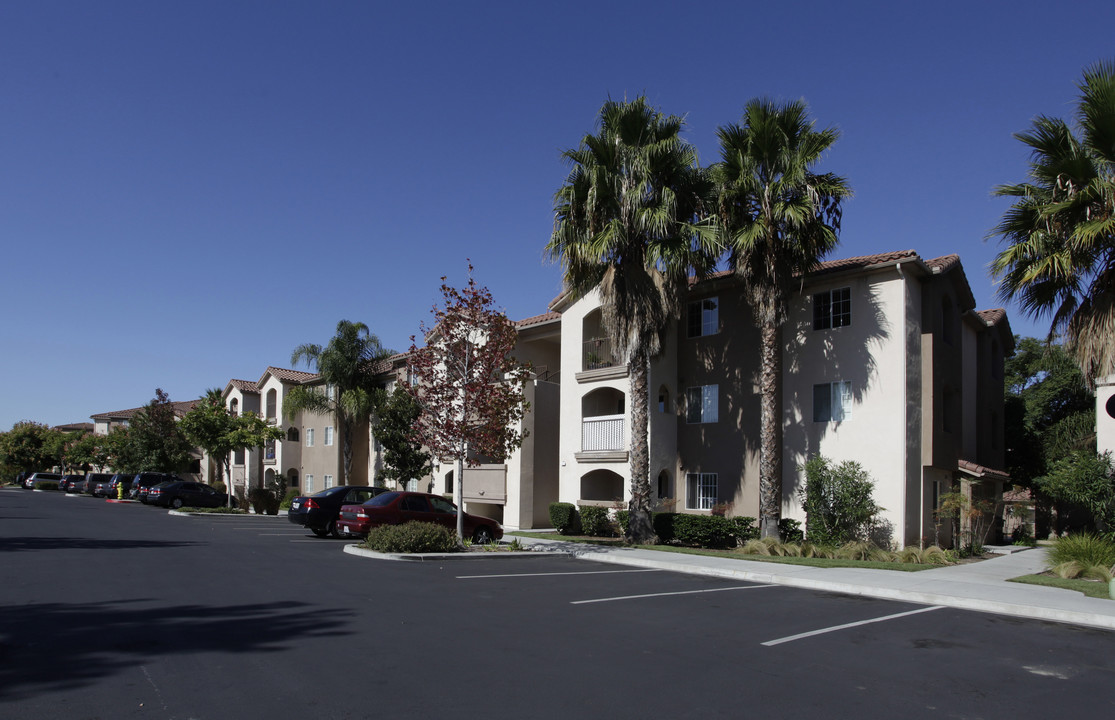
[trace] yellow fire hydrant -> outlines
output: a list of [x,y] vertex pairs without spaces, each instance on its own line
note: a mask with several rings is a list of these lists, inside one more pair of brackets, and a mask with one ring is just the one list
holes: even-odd
[[123,500],[123,497],[124,487],[122,482],[118,482],[118,500]]

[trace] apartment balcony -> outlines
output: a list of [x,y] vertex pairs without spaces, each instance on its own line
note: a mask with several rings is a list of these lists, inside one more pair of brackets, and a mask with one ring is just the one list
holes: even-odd
[[587,417],[582,420],[582,451],[575,454],[576,460],[584,462],[627,462],[628,452],[626,447],[625,414]]
[[617,363],[613,356],[611,339],[606,337],[594,337],[583,342],[582,357],[582,371],[575,375],[578,382],[586,382],[627,377],[628,371],[626,364]]

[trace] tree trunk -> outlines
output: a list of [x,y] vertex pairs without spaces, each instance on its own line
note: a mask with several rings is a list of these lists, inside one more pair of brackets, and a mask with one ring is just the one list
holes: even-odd
[[342,420],[339,424],[340,428],[344,435],[342,443],[343,463],[343,476],[341,484],[346,486],[350,484],[350,476],[353,452],[352,445],[352,428],[353,422]]
[[626,538],[628,542],[636,544],[654,544],[657,540],[653,527],[650,496],[648,429],[648,390],[649,360],[642,351],[633,354],[629,366],[631,381],[631,424],[630,449],[631,497],[629,503],[629,514]]
[[780,409],[781,373],[780,327],[773,321],[766,321],[760,326],[761,344],[760,394],[761,413],[760,418],[760,530],[763,538],[779,536],[778,525],[781,518],[782,496],[782,422]]

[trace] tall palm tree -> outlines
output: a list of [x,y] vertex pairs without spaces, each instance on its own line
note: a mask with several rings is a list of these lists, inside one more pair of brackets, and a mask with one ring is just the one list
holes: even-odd
[[1077,133],[1066,121],[1041,115],[1035,119],[1030,130],[1014,136],[1032,150],[1027,182],[996,187],[995,194],[1016,199],[992,233],[1008,243],[992,263],[992,273],[1000,280],[999,294],[1006,300],[1016,300],[1030,317],[1051,316],[1050,336],[1064,334],[1065,344],[1089,382],[1115,372],[1115,62],[1099,62],[1084,71],[1075,118]]
[[350,484],[353,449],[353,435],[357,424],[369,418],[374,408],[374,397],[378,389],[374,379],[374,367],[376,363],[392,355],[393,351],[384,349],[379,340],[364,323],[341,320],[337,326],[335,335],[324,348],[315,344],[302,344],[292,352],[291,363],[296,366],[302,362],[319,373],[326,386],[325,390],[314,386],[299,385],[291,389],[283,400],[284,413],[290,420],[300,411],[310,411],[333,416],[342,435],[344,484]]
[[684,123],[680,117],[663,115],[640,97],[630,101],[606,101],[600,111],[597,133],[584,135],[579,147],[562,153],[572,170],[555,196],[555,225],[547,250],[550,257],[561,262],[565,284],[576,292],[600,291],[604,327],[611,339],[615,355],[629,366],[631,381],[631,497],[627,538],[633,542],[646,542],[655,538],[651,519],[648,438],[648,379],[650,359],[661,352],[664,331],[679,317],[680,295],[690,269],[704,272],[712,262],[708,228],[700,222],[711,185],[698,165],[695,149],[679,137]]
[[830,173],[816,174],[812,168],[840,135],[835,128],[816,130],[803,100],[780,104],[755,98],[746,104],[741,123],[718,128],[722,160],[710,169],[718,194],[716,214],[722,243],[727,247],[729,266],[740,279],[760,335],[760,526],[763,537],[777,537],[782,499],[781,335],[794,278],[810,270],[837,245],[842,201],[852,195],[846,179]]

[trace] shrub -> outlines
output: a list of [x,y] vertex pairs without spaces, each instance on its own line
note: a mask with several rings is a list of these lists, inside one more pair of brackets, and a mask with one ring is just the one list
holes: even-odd
[[581,524],[579,515],[576,506],[570,503],[556,502],[549,506],[550,521],[557,531],[563,535],[577,535],[581,533]]
[[630,511],[625,509],[617,509],[615,519],[617,526],[618,524],[620,534],[626,536]]
[[880,510],[873,498],[873,484],[867,471],[857,462],[847,461],[834,465],[829,459],[816,455],[801,468],[806,478],[805,484],[798,493],[806,514],[806,533],[811,541],[818,543],[840,544],[855,540],[867,539],[872,520]]
[[612,537],[616,535],[616,528],[609,516],[607,508],[595,506],[579,506],[578,511],[583,534],[596,537]]
[[289,510],[292,504],[293,499],[299,495],[298,490],[294,488],[289,488],[286,492],[279,506],[279,509],[284,510]]
[[779,536],[783,542],[801,542],[804,537],[801,527],[801,522],[790,518],[783,518],[779,520],[778,527]]
[[698,547],[711,548],[718,548],[727,547],[735,544],[731,523],[725,517],[713,515],[706,515],[681,514],[673,513],[672,518],[672,524],[671,528],[673,539],[680,544]]
[[756,518],[747,516],[736,516],[729,519],[732,533],[737,545],[741,546],[750,540],[758,538],[760,533],[759,527],[756,524]]
[[1102,536],[1090,533],[1080,533],[1058,539],[1050,549],[1047,556],[1047,563],[1052,568],[1065,563],[1076,562],[1083,567],[1097,565],[1108,567],[1115,565],[1115,542]]
[[400,525],[389,525],[372,528],[362,546],[377,552],[390,553],[446,553],[457,552],[461,549],[454,532],[441,525],[432,523],[410,522]]
[[222,481],[217,481],[211,483],[212,488],[219,493],[227,493],[227,488],[226,484]]

